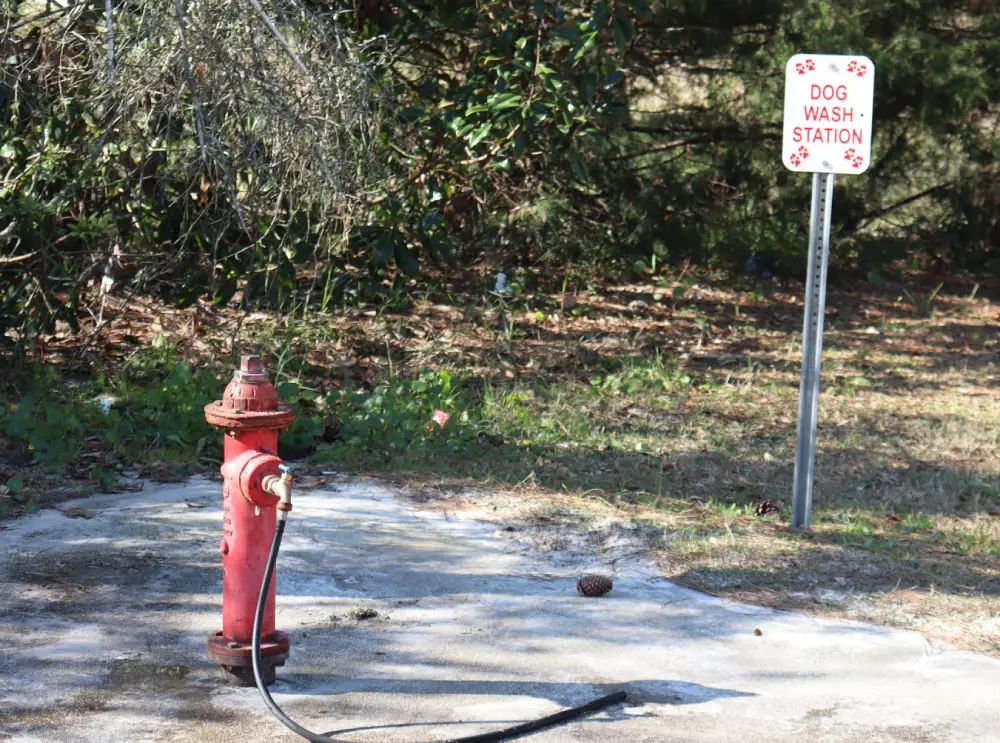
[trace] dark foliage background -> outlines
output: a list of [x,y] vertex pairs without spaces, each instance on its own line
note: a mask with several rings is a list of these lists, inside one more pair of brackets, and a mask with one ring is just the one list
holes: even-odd
[[[73,325],[86,307],[100,319],[100,297],[108,291],[147,293],[187,304],[201,297],[300,311],[322,310],[346,298],[381,301],[394,282],[428,268],[483,260],[514,273],[528,265],[559,278],[568,268],[607,275],[690,262],[743,271],[748,259],[774,273],[800,274],[804,257],[809,178],[784,171],[779,158],[783,63],[796,51],[867,54],[877,65],[874,166],[862,176],[839,179],[835,202],[835,268],[876,281],[903,267],[996,274],[1000,269],[1000,14],[995,0],[838,2],[743,0],[721,4],[700,0],[510,0],[505,2],[252,0],[53,4],[2,0],[0,95],[0,342],[21,353],[60,319]],[[335,150],[340,158],[331,170],[323,153]],[[244,45],[223,55],[238,35]]]

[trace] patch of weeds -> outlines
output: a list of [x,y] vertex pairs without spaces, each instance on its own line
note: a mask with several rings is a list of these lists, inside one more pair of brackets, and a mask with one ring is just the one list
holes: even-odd
[[565,383],[537,390],[521,387],[487,387],[482,407],[474,412],[479,423],[486,429],[522,446],[550,447],[568,441],[584,445],[591,436],[587,410],[581,405],[582,389],[579,384]]
[[[162,334],[158,334],[150,344],[124,360],[116,374],[117,384],[134,388],[150,387],[162,384],[173,368],[181,361],[176,345],[166,341]],[[99,386],[103,379],[99,375],[98,380]]]
[[817,520],[826,527],[823,532],[832,536],[834,541],[841,544],[878,551],[893,551],[904,543],[903,535],[886,528],[886,522],[879,520],[876,514],[856,509],[822,513]]
[[[326,422],[321,415],[310,415],[308,411],[300,410],[300,414],[280,439],[281,455],[289,459],[294,459],[312,454],[323,441],[328,429]],[[279,397],[279,399],[291,399],[287,397]]]
[[39,505],[25,489],[24,479],[22,475],[15,475],[6,479],[4,483],[0,484],[0,516],[6,516],[16,509],[30,513],[39,510]]
[[66,399],[72,395],[66,388],[59,385],[60,380],[52,370],[37,372],[29,381],[25,392],[17,402],[6,402],[0,410],[0,427],[11,442],[27,451],[33,463],[42,465],[48,468],[57,468],[75,459],[84,447],[85,421],[89,412],[86,400]]
[[118,455],[128,460],[144,462],[170,461],[182,463],[196,460],[217,433],[204,420],[204,405],[219,397],[222,391],[220,382],[206,369],[197,369],[184,362],[168,363],[168,367],[161,368],[162,379],[157,383],[135,384],[126,379],[111,385],[110,393],[118,400],[102,418],[89,417],[88,423],[105,429],[104,437]]
[[925,513],[914,513],[910,514],[904,514],[900,521],[896,526],[897,531],[905,533],[915,533],[932,531],[934,528],[934,524],[930,516]]
[[582,384],[576,379],[529,387],[524,385],[486,387],[481,405],[470,411],[471,417],[483,428],[521,446],[548,449],[547,460],[553,457],[552,449],[575,449],[599,451],[625,448],[646,451],[654,448],[648,428],[659,425],[662,429],[663,409],[672,409],[691,379],[670,360],[658,356],[652,359],[629,359],[605,364],[605,372],[592,374]]
[[720,516],[727,519],[733,519],[739,517],[750,517],[754,515],[754,504],[742,504],[730,502],[718,502],[710,498],[705,507],[712,509]]
[[475,434],[467,427],[470,419],[468,399],[464,391],[446,370],[424,372],[412,380],[393,380],[369,392],[356,390],[349,385],[331,392],[317,403],[317,410],[339,425],[340,429],[335,442],[320,446],[316,456],[321,459],[335,458],[344,451],[351,453],[379,452],[384,456],[403,456],[434,451],[449,453],[463,452],[475,441]]
[[967,525],[963,528],[954,528],[947,531],[943,537],[943,547],[949,551],[975,558],[993,561],[1000,559],[1000,535],[996,526],[981,520],[977,520],[973,523]]
[[63,376],[55,367],[29,370],[0,391],[0,432],[25,453],[28,461],[44,472],[85,476],[98,490],[114,489],[120,468],[127,465],[181,465],[197,461],[214,432],[204,420],[203,405],[220,394],[220,383],[213,374],[180,361],[175,348],[166,344],[156,344],[132,356],[114,378],[99,377],[81,382]]
[[935,301],[937,297],[944,285],[944,282],[940,282],[932,291],[926,294],[918,294],[914,295],[905,288],[903,288],[903,293],[911,305],[913,310],[917,317],[925,319],[933,319],[936,315]]
[[664,493],[656,494],[641,493],[634,496],[633,501],[636,505],[645,507],[668,514],[673,513],[678,513],[690,510],[692,506],[690,501],[674,497],[668,492]]
[[362,621],[379,618],[380,616],[378,611],[370,607],[353,607],[346,612],[347,617],[355,621]]
[[690,377],[672,360],[657,354],[653,359],[627,359],[617,364],[618,368],[611,370],[606,375],[593,375],[588,380],[592,390],[600,396],[640,396],[644,399],[666,393],[674,393],[691,382]]
[[860,391],[871,388],[875,386],[873,382],[865,376],[859,375],[836,379],[836,389],[839,394],[848,397],[854,397],[858,395]]

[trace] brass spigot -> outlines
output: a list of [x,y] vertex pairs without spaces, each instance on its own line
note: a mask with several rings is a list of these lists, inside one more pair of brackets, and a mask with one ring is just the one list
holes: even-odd
[[293,479],[291,474],[292,468],[285,464],[280,464],[279,468],[282,472],[281,476],[270,475],[265,477],[262,482],[262,487],[265,491],[279,498],[279,502],[276,506],[278,512],[277,516],[279,520],[286,520],[288,512],[292,510],[291,500]]

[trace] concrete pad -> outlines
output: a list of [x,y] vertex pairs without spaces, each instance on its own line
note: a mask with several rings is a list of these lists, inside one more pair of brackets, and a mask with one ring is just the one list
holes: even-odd
[[[575,579],[600,565],[563,553],[538,553],[493,534],[494,527],[412,508],[385,489],[367,485],[298,493],[278,568],[278,627],[292,635],[292,653],[273,690],[280,705],[306,727],[349,741],[432,741],[478,733],[556,711],[623,688],[630,694],[627,704],[530,737],[531,741],[1000,741],[999,662],[991,658],[934,647],[918,634],[739,605],[676,587],[643,562],[617,563],[612,594],[589,600],[575,594]],[[86,520],[48,511],[2,525],[0,533],[0,741],[156,741],[197,742],[298,740],[268,715],[255,690],[223,687],[205,653],[206,636],[220,627],[221,484],[198,479],[182,486],[149,486],[143,493],[91,498],[76,504],[94,515]],[[346,613],[354,607],[373,607],[380,618],[355,622]]]

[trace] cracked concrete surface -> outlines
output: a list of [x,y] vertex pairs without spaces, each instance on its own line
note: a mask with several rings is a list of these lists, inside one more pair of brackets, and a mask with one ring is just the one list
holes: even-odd
[[[602,599],[583,599],[575,594],[575,579],[598,565],[558,552],[537,552],[492,534],[495,527],[414,508],[379,486],[352,484],[297,494],[278,568],[278,627],[292,635],[292,654],[273,690],[280,705],[306,727],[349,741],[431,741],[477,733],[547,714],[623,688],[629,703],[527,738],[533,741],[973,741],[1000,740],[1000,714],[994,701],[1000,685],[1000,661],[933,646],[918,634],[735,604],[674,586],[643,561],[616,562],[614,591]],[[0,741],[169,741],[197,743],[298,740],[267,714],[255,690],[224,687],[204,652],[206,636],[220,627],[221,558],[217,548],[221,526],[221,485],[199,479],[181,486],[150,485],[143,493],[95,497],[76,503],[94,515],[84,520],[49,511],[4,524],[0,534]],[[379,617],[361,621],[351,618],[357,609],[374,609]]]

